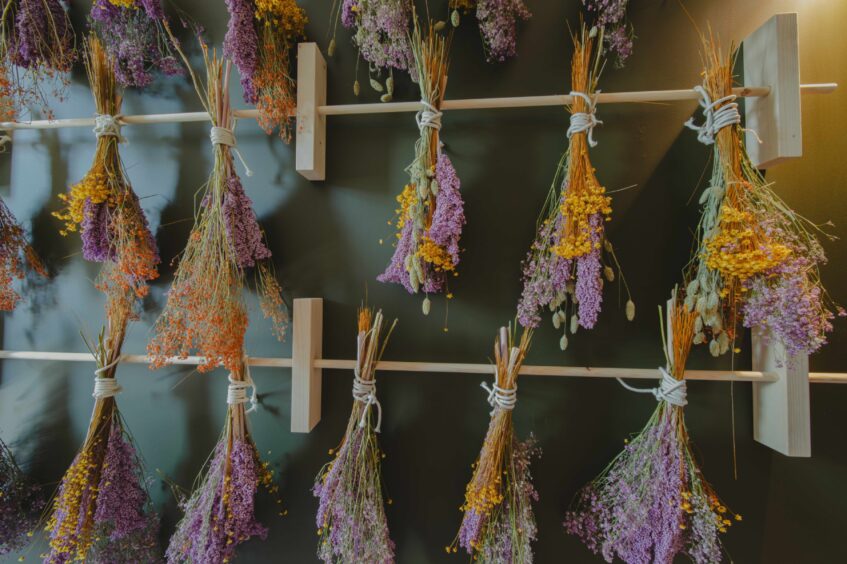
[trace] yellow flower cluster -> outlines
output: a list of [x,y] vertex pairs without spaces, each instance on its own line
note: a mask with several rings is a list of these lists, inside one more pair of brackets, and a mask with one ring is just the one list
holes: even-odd
[[428,263],[432,264],[437,272],[444,271],[452,271],[456,268],[451,256],[444,247],[438,245],[428,237],[424,236],[415,254],[418,257]]
[[136,0],[107,0],[113,5],[119,7],[126,8],[130,8],[134,9],[138,7]]
[[255,17],[267,25],[272,24],[287,37],[291,38],[302,37],[305,35],[305,27],[308,22],[308,18],[304,9],[299,6],[295,0],[256,0],[256,8]]
[[708,240],[705,246],[704,256],[706,264],[709,268],[718,271],[725,278],[736,278],[741,281],[771,269],[784,261],[792,253],[789,247],[770,240],[754,227],[756,225],[752,214],[727,205],[722,210],[717,234]]
[[60,194],[59,198],[65,203],[65,208],[60,211],[53,212],[53,216],[65,223],[65,227],[61,232],[62,236],[77,230],[77,226],[83,221],[85,202],[89,199],[92,204],[99,204],[108,201],[111,206],[117,205],[117,200],[109,184],[109,176],[104,167],[98,164],[91,169],[79,183],[72,186],[68,193]]
[[[460,510],[464,512],[473,511],[482,516],[489,514],[492,510],[503,502],[504,498],[502,491],[502,479],[498,474],[493,480],[486,484],[481,486],[475,484],[473,479],[466,487],[465,501]],[[477,467],[478,462],[472,466]]]
[[395,211],[397,216],[396,227],[397,232],[396,237],[399,239],[404,226],[409,217],[409,209],[414,204],[417,199],[416,187],[412,184],[405,185],[403,190],[396,198],[399,206]]
[[584,190],[577,193],[569,192],[560,206],[560,212],[565,219],[565,232],[558,244],[553,247],[553,252],[566,259],[571,259],[590,254],[601,245],[602,237],[594,237],[595,232],[602,232],[603,226],[592,226],[590,222],[592,216],[600,214],[606,222],[612,213],[611,198],[605,195],[605,189],[595,182],[587,182]]
[[[65,475],[60,492],[55,500],[51,515],[44,528],[51,533],[50,546],[54,554],[67,556],[69,560],[84,561],[93,542],[93,511],[96,498],[96,486],[90,483],[91,478],[97,467],[91,449],[83,449]],[[85,523],[78,529],[80,521]],[[62,516],[61,523],[56,517]],[[87,502],[83,508],[83,501]]]

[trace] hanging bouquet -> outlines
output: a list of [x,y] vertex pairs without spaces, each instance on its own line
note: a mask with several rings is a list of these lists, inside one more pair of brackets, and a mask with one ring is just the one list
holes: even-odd
[[28,242],[23,228],[18,222],[4,201],[0,197],[0,311],[13,311],[21,298],[20,294],[12,287],[14,279],[24,280],[30,270],[46,278],[48,273],[40,258]]
[[235,64],[240,74],[244,101],[256,105],[259,112],[258,122],[268,134],[279,126],[280,137],[287,141],[291,138],[292,129],[291,118],[296,112],[296,84],[289,72],[292,49],[300,39],[305,37],[305,25],[309,22],[305,12],[294,0],[225,0],[230,17],[224,44],[224,52]]
[[69,81],[69,73],[76,58],[74,36],[67,10],[67,2],[60,0],[3,0],[0,18],[0,118],[10,121],[15,120],[25,107],[38,108],[51,120],[53,115],[48,102],[51,97],[61,97]]
[[81,229],[84,257],[103,264],[96,286],[106,294],[106,325],[95,343],[86,342],[97,363],[94,393],[95,403],[85,442],[64,476],[47,521],[50,551],[44,561],[59,563],[74,560],[117,561],[131,552],[140,561],[158,561],[157,540],[159,523],[147,491],[143,468],[134,443],[121,418],[115,398],[121,389],[115,378],[129,322],[137,318],[136,303],[149,292],[147,283],[157,277],[158,251],[137,197],[126,178],[117,147],[121,139],[119,127],[113,117],[121,110],[113,61],[97,38],[92,36],[85,44],[84,59],[98,115],[97,148],[92,168],[83,180],[61,198],[67,207],[56,215],[65,222],[64,233]]
[[449,0],[448,6],[451,11],[451,21],[454,27],[458,27],[461,19],[460,12],[466,14],[474,12],[478,22],[486,58],[488,62],[502,62],[515,56],[517,47],[517,24],[519,20],[528,20],[532,15],[523,0]]
[[732,91],[735,51],[724,54],[713,37],[704,37],[705,83],[699,88],[705,113],[712,116],[712,126],[695,126],[692,119],[685,125],[698,130],[701,142],[714,145],[712,179],[700,198],[702,210],[695,253],[689,266],[691,280],[686,291],[686,304],[697,313],[694,340],[696,344],[708,342],[710,352],[716,357],[733,347],[739,325],[760,330],[784,343],[788,355],[813,353],[826,343],[834,315],[845,316],[845,311],[830,300],[820,278],[820,266],[826,263],[826,256],[816,234],[827,236],[819,227],[799,215],[782,200],[751,162],[744,145],[740,116]]
[[[314,484],[313,493],[319,500],[317,524],[319,537],[318,557],[326,563],[371,563],[388,564],[394,562],[394,544],[390,538],[385,512],[382,485],[381,460],[385,456],[379,447],[377,434],[381,431],[381,406],[376,397],[375,371],[394,326],[389,327],[386,333],[382,334],[384,317],[381,312],[362,307],[358,314],[357,364],[354,374],[353,394],[354,402],[346,432],[339,447],[329,452],[336,457],[323,467]],[[374,406],[376,410],[376,422],[372,414]]]
[[144,88],[152,83],[155,70],[167,75],[180,75],[184,72],[178,59],[173,52],[164,27],[167,23],[161,0],[94,0],[89,16],[90,25],[106,49],[113,57],[117,81],[124,87]]
[[422,304],[425,315],[431,306],[428,294],[447,291],[448,277],[458,275],[457,268],[460,258],[459,242],[465,221],[464,206],[460,191],[460,181],[450,160],[442,150],[440,138],[441,116],[440,108],[446,89],[450,39],[436,33],[431,23],[425,39],[416,20],[412,41],[412,49],[418,74],[423,109],[415,116],[421,135],[415,145],[415,158],[407,168],[410,179],[397,199],[399,206],[396,211],[396,239],[395,250],[388,268],[377,278],[380,282],[401,284],[410,293],[424,292],[427,296]]
[[39,487],[31,482],[17,464],[10,450],[0,438],[0,557],[22,549],[28,542],[38,524],[39,519],[44,506],[44,500]]
[[533,437],[521,443],[515,436],[511,412],[515,406],[517,389],[516,380],[530,343],[531,332],[525,330],[516,346],[513,333],[502,327],[495,343],[495,380],[493,388],[484,387],[489,393],[489,402],[493,407],[489,427],[478,459],[473,466],[473,475],[466,488],[465,501],[461,508],[464,514],[460,530],[452,545],[445,548],[449,552],[456,552],[459,545],[476,560],[488,563],[529,564],[533,559],[531,544],[536,538],[537,529],[531,502],[538,500],[538,495],[532,483],[530,471],[531,458],[540,454]]
[[[394,91],[394,70],[408,71],[413,81],[417,81],[417,71],[409,35],[409,23],[413,8],[412,0],[333,0],[331,11],[331,18],[333,22],[332,35],[328,50],[328,55],[333,56],[336,48],[336,32],[339,19],[345,28],[353,30],[353,42],[358,50],[357,69],[357,77],[359,60],[364,60],[368,67],[369,84],[377,92],[381,94],[381,101],[388,102],[392,100]],[[357,97],[360,92],[358,77],[354,83],[354,93]]]
[[629,321],[634,318],[635,308],[612,246],[605,233],[605,223],[611,219],[611,199],[597,178],[589,154],[589,148],[595,146],[593,127],[601,122],[595,118],[597,84],[610,48],[605,42],[603,28],[582,26],[579,34],[573,36],[574,50],[571,68],[572,91],[571,122],[568,131],[569,147],[560,160],[537,226],[536,236],[523,266],[523,291],[518,307],[518,320],[523,327],[534,328],[540,324],[542,309],[550,308],[555,329],[564,329],[559,346],[566,350],[568,327],[573,335],[580,326],[590,330],[597,322],[602,306],[604,279],[611,282],[619,275],[627,294],[626,314]]
[[651,391],[659,401],[658,407],[644,428],[593,482],[584,487],[576,497],[573,507],[566,515],[564,525],[567,532],[577,536],[591,550],[610,563],[617,557],[628,563],[672,562],[677,554],[683,553],[698,564],[719,562],[723,556],[718,534],[725,533],[734,522],[741,521],[741,516],[732,514],[705,480],[695,458],[684,419],[683,408],[686,404],[684,370],[695,329],[696,313],[690,311],[674,294],[669,306],[669,331],[665,349],[667,369],[661,369],[662,380],[659,389],[634,391]]
[[284,339],[287,320],[287,312],[270,261],[271,253],[266,244],[250,201],[235,170],[233,151],[241,158],[234,135],[235,119],[232,113],[228,87],[231,65],[213,54],[210,58],[207,47],[203,45],[208,84],[202,86],[192,72],[192,79],[211,120],[215,162],[209,181],[205,185],[188,242],[180,258],[166,304],[155,326],[155,334],[148,347],[153,369],[167,365],[173,357],[185,358],[194,351],[204,359],[198,371],[208,372],[220,365],[234,373],[242,369],[244,339],[248,317],[243,295],[247,268],[255,267],[255,283],[264,315],[271,320],[274,333],[280,340]]

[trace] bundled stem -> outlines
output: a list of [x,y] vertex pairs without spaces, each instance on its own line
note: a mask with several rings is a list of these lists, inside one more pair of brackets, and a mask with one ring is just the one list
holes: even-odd
[[[845,315],[843,308],[834,304],[823,287],[820,277],[820,267],[827,260],[817,235],[830,236],[793,210],[781,199],[751,162],[744,145],[742,128],[739,123],[722,128],[715,136],[712,177],[700,200],[702,211],[696,248],[690,264],[686,304],[698,313],[695,343],[709,343],[709,350],[715,357],[733,348],[739,324],[757,329],[784,342],[788,355],[813,353],[826,343],[835,314]],[[703,36],[704,87],[711,100],[723,100],[716,110],[735,102],[732,94],[735,48],[724,54],[712,33]]]
[[[375,371],[396,321],[383,333],[383,313],[363,306],[358,316],[357,357],[353,391],[354,403],[345,434],[339,447],[329,452],[336,457],[321,469],[314,484],[313,493],[319,500],[317,519],[319,540],[318,555],[325,563],[393,563],[395,545],[390,538],[384,504],[381,461],[385,456],[379,445],[377,435],[380,431],[381,407],[376,398]],[[373,417],[376,409],[376,423]]]
[[16,462],[9,447],[0,438],[0,557],[21,549],[26,545],[38,524],[39,517],[44,506],[44,501],[41,489],[30,481]]
[[465,501],[461,508],[464,514],[460,530],[452,545],[446,548],[448,552],[457,552],[459,545],[476,559],[484,562],[529,563],[533,558],[531,544],[535,539],[537,530],[531,502],[539,497],[532,484],[529,469],[531,458],[539,454],[533,437],[524,442],[518,442],[514,433],[512,414],[517,386],[516,381],[531,340],[531,331],[524,330],[518,343],[514,344],[514,335],[504,327],[494,345],[495,367],[495,385],[489,397],[493,409],[488,430],[478,459],[473,466],[473,475],[466,488]]
[[20,294],[14,289],[13,284],[14,279],[24,280],[30,271],[44,277],[48,276],[47,270],[39,257],[28,241],[23,228],[14,216],[2,198],[0,198],[0,311],[13,311],[21,298]]

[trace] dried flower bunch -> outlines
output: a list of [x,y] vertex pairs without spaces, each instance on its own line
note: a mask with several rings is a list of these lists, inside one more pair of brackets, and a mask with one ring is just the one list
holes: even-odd
[[[230,375],[227,418],[224,430],[207,463],[195,483],[192,493],[180,500],[180,506],[184,513],[169,543],[166,555],[168,564],[188,562],[215,564],[230,562],[235,558],[237,546],[253,537],[267,538],[267,529],[255,517],[255,498],[260,486],[276,497],[279,487],[274,484],[274,471],[261,458],[248,427],[245,395],[232,401],[232,387],[243,390],[253,384],[246,363],[242,363]],[[287,513],[280,509],[279,516]],[[276,503],[280,506],[281,500],[277,498]]]
[[161,0],[94,0],[89,16],[90,25],[114,60],[115,72],[118,83],[124,87],[144,88],[152,83],[156,71],[170,76],[183,74],[184,70],[179,60],[173,51],[165,29],[166,18]]
[[454,27],[458,27],[461,19],[460,12],[466,14],[474,12],[478,22],[486,58],[488,62],[502,62],[516,55],[517,47],[517,24],[519,20],[525,21],[531,17],[531,13],[523,0],[449,0],[448,6],[451,11],[451,21]]
[[208,182],[203,188],[191,234],[180,258],[166,304],[155,326],[155,334],[148,347],[153,369],[167,365],[173,357],[183,358],[194,352],[204,359],[198,370],[206,373],[221,365],[233,373],[242,370],[244,335],[249,321],[243,292],[246,281],[246,269],[255,267],[255,284],[264,316],[271,320],[275,334],[280,340],[284,339],[287,320],[287,311],[270,260],[271,255],[248,197],[236,172],[233,158],[235,118],[232,113],[228,85],[231,66],[202,45],[208,82],[204,85],[189,71],[213,126],[214,166]]
[[0,557],[24,548],[32,536],[36,527],[45,504],[42,493],[41,488],[31,482],[17,464],[8,446],[0,438]]
[[742,518],[730,512],[704,478],[695,458],[682,411],[685,404],[684,370],[695,329],[696,313],[690,311],[674,294],[669,306],[669,343],[664,343],[667,366],[660,389],[654,391],[660,399],[656,410],[642,431],[627,443],[624,449],[597,478],[580,491],[565,519],[564,525],[567,532],[577,536],[593,553],[601,555],[608,563],[618,558],[627,563],[673,562],[676,555],[683,554],[699,564],[719,562],[723,559],[719,536]]
[[[421,99],[424,109],[417,114],[420,136],[415,146],[415,158],[407,168],[410,179],[397,199],[399,206],[396,211],[396,245],[390,264],[377,279],[382,282],[401,284],[410,293],[439,293],[447,290],[449,276],[458,276],[457,267],[460,260],[460,236],[465,223],[464,204],[460,191],[460,181],[450,160],[442,150],[440,138],[441,116],[440,107],[445,94],[449,61],[450,38],[437,33],[431,22],[425,38],[416,18],[412,41],[412,49],[418,71]],[[430,301],[426,296],[423,306],[424,313],[429,313]]]
[[224,52],[238,68],[245,102],[255,104],[259,112],[259,123],[269,135],[278,126],[280,137],[287,142],[291,139],[292,119],[296,112],[296,84],[290,75],[291,52],[296,43],[305,36],[305,27],[308,21],[305,11],[293,0],[225,0],[230,17],[224,44]]
[[[157,277],[158,251],[137,198],[125,176],[118,150],[120,131],[113,120],[107,119],[98,125],[97,150],[91,172],[63,198],[67,208],[56,215],[65,222],[66,232],[82,227],[83,255],[89,260],[104,263],[96,285],[106,294],[106,326],[101,332],[96,343],[87,343],[99,366],[95,374],[95,404],[85,442],[64,476],[47,522],[51,549],[44,562],[58,563],[75,560],[118,561],[131,552],[141,561],[156,561],[158,557],[158,518],[153,510],[137,449],[120,415],[115,397],[120,390],[116,380],[116,373],[129,322],[137,318],[136,305],[148,292],[147,282]],[[98,39],[92,35],[85,44],[84,59],[98,114],[110,118],[121,110],[114,63]]]
[[532,483],[530,460],[540,454],[533,437],[521,442],[515,437],[512,418],[517,388],[516,380],[531,341],[531,331],[524,329],[519,342],[515,344],[515,336],[504,327],[495,341],[494,349],[496,374],[495,385],[489,392],[489,401],[493,407],[489,427],[478,459],[473,466],[473,475],[466,488],[465,501],[461,508],[464,514],[460,530],[452,545],[445,548],[449,552],[456,552],[460,546],[477,561],[489,563],[530,563],[533,559],[531,544],[536,539],[537,529],[531,502],[538,500],[538,495]]
[[11,121],[16,119],[25,108],[39,109],[49,118],[54,117],[49,105],[50,98],[61,98],[69,80],[68,74],[76,58],[74,35],[67,11],[67,2],[59,0],[3,0],[0,18],[0,118]]
[[[318,557],[326,563],[370,563],[389,564],[394,562],[394,544],[390,538],[384,504],[381,463],[385,456],[379,445],[377,435],[380,431],[381,407],[376,398],[375,371],[395,324],[383,332],[384,319],[381,311],[374,312],[371,308],[361,307],[358,316],[357,357],[353,388],[354,404],[345,434],[339,447],[329,451],[336,457],[323,467],[315,481],[313,493],[319,500],[317,523],[319,538]],[[373,410],[377,410],[375,422]]]
[[626,20],[626,11],[630,0],[582,0],[583,5],[596,26],[603,28],[603,47],[606,57],[609,61],[614,57],[615,67],[623,67],[626,60],[632,53],[633,49],[634,31],[631,24]]
[[[417,72],[409,32],[409,25],[413,7],[411,0],[333,0],[331,11],[332,27],[332,37],[327,51],[330,56],[334,55],[336,47],[336,32],[339,19],[345,28],[353,30],[353,43],[358,50],[357,71],[360,58],[368,65],[368,73],[369,83],[373,90],[381,94],[381,101],[388,102],[392,100],[394,91],[394,70],[409,71],[411,78],[417,82]],[[358,96],[360,92],[358,77],[354,83],[354,93]]]
[[560,160],[537,226],[537,233],[523,266],[523,291],[518,307],[518,320],[523,327],[535,328],[541,323],[541,312],[545,307],[551,310],[554,328],[563,330],[560,346],[563,351],[568,345],[567,332],[576,333],[578,327],[592,329],[597,322],[602,306],[604,280],[611,282],[619,276],[628,296],[626,311],[627,318],[633,320],[635,308],[612,246],[605,233],[605,224],[612,217],[611,199],[597,178],[589,154],[589,148],[594,145],[592,129],[597,122],[593,112],[598,80],[604,65],[603,31],[583,25],[579,34],[573,36],[572,82],[573,102],[570,107],[571,117],[568,148]]
[[[783,343],[789,355],[813,353],[826,343],[835,315],[845,316],[845,310],[831,301],[820,279],[820,266],[826,262],[826,257],[817,235],[828,237],[820,228],[795,212],[778,195],[751,162],[744,145],[741,124],[732,124],[718,131],[714,137],[713,171],[710,183],[701,196],[702,214],[698,228],[698,239],[695,253],[689,266],[690,280],[685,303],[697,313],[694,344],[707,343],[714,357],[734,348],[738,325],[759,330]],[[704,89],[711,101],[719,101],[717,112],[734,103],[732,93],[735,50],[724,53],[713,36],[703,36],[705,71]]]
[[12,287],[14,279],[23,280],[30,271],[46,277],[48,273],[40,258],[28,242],[23,228],[18,222],[4,201],[0,197],[0,311],[13,311],[21,298],[20,294]]

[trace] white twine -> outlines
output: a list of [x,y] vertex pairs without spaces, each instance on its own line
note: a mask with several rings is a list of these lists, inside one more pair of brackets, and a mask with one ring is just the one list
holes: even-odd
[[0,153],[5,152],[7,144],[9,144],[12,140],[10,133],[4,130],[0,135]]
[[354,379],[352,393],[354,400],[362,403],[365,405],[360,422],[359,427],[364,429],[371,406],[375,406],[377,414],[377,422],[374,429],[377,433],[381,433],[382,410],[381,405],[376,396],[376,382],[374,379],[366,380],[362,379],[358,367],[354,371]]
[[100,376],[122,361],[120,356],[108,364],[95,370],[95,381],[94,390],[92,396],[96,399],[103,399],[113,397],[122,392],[122,388],[114,377],[103,377]]
[[116,116],[105,114],[95,114],[95,125],[93,131],[98,139],[105,136],[115,137],[119,143],[125,143],[126,139],[122,135],[122,126],[119,120],[121,116]]
[[628,386],[621,378],[616,378],[623,387],[630,391],[640,393],[649,393],[653,394],[657,401],[664,401],[671,405],[679,407],[684,407],[687,403],[687,397],[686,382],[684,379],[678,380],[668,373],[665,368],[661,367],[659,368],[662,378],[659,387],[647,389]]
[[441,120],[443,113],[426,100],[421,99],[420,103],[425,107],[416,113],[415,119],[420,132],[423,133],[424,129],[429,128],[434,129],[438,132],[441,128]]
[[[251,376],[247,357],[245,355],[244,362],[244,380],[235,380],[230,373],[228,379],[229,383],[227,393],[227,405],[241,405],[249,402],[251,406],[245,413],[250,413],[256,411],[258,404],[257,388]],[[252,393],[248,399],[247,388],[252,388]]]
[[222,145],[230,147],[239,159],[245,170],[245,174],[249,177],[253,177],[253,172],[248,166],[237,146],[237,141],[234,133],[234,129],[229,129],[222,127],[213,126],[210,131],[210,137],[212,145]]
[[570,91],[570,96],[582,98],[585,102],[587,106],[588,112],[575,112],[570,115],[570,125],[567,131],[567,136],[569,140],[573,135],[578,133],[587,132],[587,139],[590,147],[596,147],[598,143],[593,139],[593,131],[595,126],[604,123],[596,118],[596,98],[592,98],[582,92]]
[[[705,122],[701,125],[695,124],[693,116],[684,124],[687,128],[697,131],[698,140],[705,145],[710,145],[714,143],[717,133],[726,126],[741,124],[741,117],[736,100],[737,96],[732,94],[713,101],[704,87],[699,85],[694,87],[701,97],[699,103],[704,114]],[[723,104],[718,110],[716,106]]]
[[484,380],[480,385],[488,394],[487,400],[493,409],[491,413],[493,415],[498,407],[503,410],[509,411],[513,410],[516,404],[517,385],[513,388],[509,389],[499,387],[496,383],[496,374],[495,376],[495,382],[491,388]]

